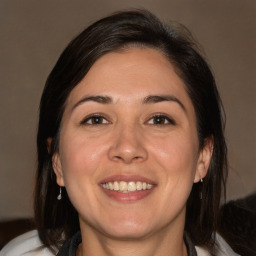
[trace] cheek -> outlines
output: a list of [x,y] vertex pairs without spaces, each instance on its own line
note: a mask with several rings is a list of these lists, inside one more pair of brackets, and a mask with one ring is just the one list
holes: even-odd
[[198,150],[198,145],[197,140],[192,137],[186,137],[181,134],[177,134],[174,136],[167,137],[160,141],[154,143],[154,147],[151,148],[151,152],[154,157],[153,158],[156,162],[156,164],[159,168],[160,175],[164,178],[160,180],[162,181],[164,189],[164,194],[175,202],[175,198],[178,198],[182,201],[186,201],[187,198],[191,190],[194,180],[196,170],[197,166]]
[[168,202],[165,204],[166,214],[175,213],[174,209],[181,209],[185,206],[193,185],[197,164],[197,145],[196,141],[178,135],[170,139],[166,139],[164,143],[164,147],[160,145],[155,149],[155,153],[158,163],[161,167],[162,172],[161,174],[165,179],[161,179],[164,191],[163,192],[164,198],[163,202]]
[[[101,160],[103,159],[103,155],[105,155],[105,148],[101,146],[96,143],[92,143],[92,140],[84,138],[80,136],[65,136],[67,137],[62,136],[66,139],[61,142],[60,147],[60,156],[62,168],[65,187],[69,197],[72,203],[78,212],[82,212],[89,215],[87,209],[91,210],[95,208],[95,203],[98,199],[96,194],[94,192],[96,187],[98,187],[97,181],[99,180],[98,177],[101,169]],[[82,202],[86,202],[86,204],[80,203]]]
[[86,183],[95,183],[95,179],[91,178],[97,175],[97,171],[100,167],[101,161],[105,154],[105,149],[102,143],[82,137],[77,134],[76,136],[68,137],[67,135],[60,145],[60,156],[62,167],[65,184],[67,186],[74,183],[80,184],[82,181]]
[[191,172],[195,170],[197,161],[198,153],[198,144],[196,139],[191,136],[184,136],[184,134],[175,134],[166,137],[161,140],[157,140],[151,143],[152,147],[151,148],[151,152],[160,164],[163,165],[164,169],[174,173],[181,174],[184,172]]

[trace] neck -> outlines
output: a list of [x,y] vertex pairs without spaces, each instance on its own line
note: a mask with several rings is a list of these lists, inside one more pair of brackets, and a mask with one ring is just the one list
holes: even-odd
[[82,243],[79,247],[77,255],[80,256],[96,256],[100,255],[105,256],[157,256],[163,255],[170,256],[187,256],[187,251],[186,246],[183,239],[183,234],[184,224],[178,230],[176,226],[172,228],[168,225],[153,234],[148,235],[144,237],[133,239],[122,239],[108,236],[99,232],[88,226],[84,230],[81,226]]
[[177,243],[175,246],[170,246],[170,244],[166,244],[161,241],[154,241],[150,244],[145,242],[138,241],[136,242],[118,241],[113,242],[113,240],[107,242],[105,239],[104,243],[96,243],[88,248],[88,243],[80,244],[77,256],[94,256],[98,255],[111,256],[157,256],[163,255],[172,256],[187,256],[187,252],[186,247],[183,241],[177,247]]

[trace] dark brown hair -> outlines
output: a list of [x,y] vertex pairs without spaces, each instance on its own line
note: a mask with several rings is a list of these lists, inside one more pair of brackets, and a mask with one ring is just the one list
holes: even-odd
[[[109,52],[116,51],[132,45],[134,47],[149,47],[160,51],[174,66],[177,73],[185,83],[187,92],[193,104],[196,114],[198,137],[201,149],[204,145],[205,141],[211,137],[214,139],[213,155],[208,173],[202,185],[198,183],[194,184],[187,203],[187,208],[185,228],[195,245],[205,246],[211,251],[214,245],[214,241],[222,188],[225,184],[227,171],[226,145],[223,133],[222,106],[213,75],[207,63],[201,56],[189,32],[183,26],[167,26],[151,13],[144,10],[133,10],[120,12],[99,20],[87,28],[74,39],[69,44],[60,57],[48,78],[41,98],[37,140],[38,158],[38,165],[35,194],[35,218],[39,231],[39,235],[45,246],[52,248],[59,248],[65,238],[66,240],[79,230],[78,215],[65,192],[62,201],[55,200],[59,191],[52,165],[52,154],[58,150],[58,141],[60,125],[67,98],[72,90],[83,78],[97,59]],[[47,138],[52,138],[51,149],[47,150]],[[198,195],[202,192],[203,196],[201,201]]]

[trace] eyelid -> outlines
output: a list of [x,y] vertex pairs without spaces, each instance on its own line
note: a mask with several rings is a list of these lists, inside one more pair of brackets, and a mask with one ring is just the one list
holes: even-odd
[[[104,125],[112,122],[109,121],[109,118],[105,115],[101,113],[94,113],[87,115],[85,118],[84,117],[80,123],[82,125]],[[101,118],[102,118],[107,121],[107,122],[100,124],[93,124],[88,123],[89,120],[93,118],[98,118],[96,117]]]
[[[105,125],[111,123],[110,118],[108,118],[105,114],[99,113],[92,113],[83,118],[81,122],[79,123],[82,125]],[[176,123],[174,119],[168,115],[163,113],[154,113],[149,117],[145,123],[147,123],[151,125],[161,126],[166,125],[176,125]],[[164,118],[169,123],[160,124],[148,123],[154,118]],[[104,119],[106,122],[101,123],[99,124],[88,123],[89,120],[93,118],[98,118],[96,117]]]
[[176,125],[176,123],[174,119],[168,115],[163,113],[157,113],[153,114],[148,118],[146,123],[150,123],[148,122],[154,118],[161,117],[161,118],[165,118],[168,122],[169,123],[163,124],[151,124],[149,125],[154,125],[158,126],[163,125]]

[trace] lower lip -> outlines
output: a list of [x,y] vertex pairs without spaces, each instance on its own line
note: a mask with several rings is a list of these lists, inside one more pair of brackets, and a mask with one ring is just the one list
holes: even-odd
[[133,192],[121,193],[123,192],[118,192],[114,190],[110,190],[102,188],[103,192],[108,196],[113,199],[120,202],[132,202],[144,199],[145,198],[151,194],[153,192],[154,188],[147,190],[142,190]]

